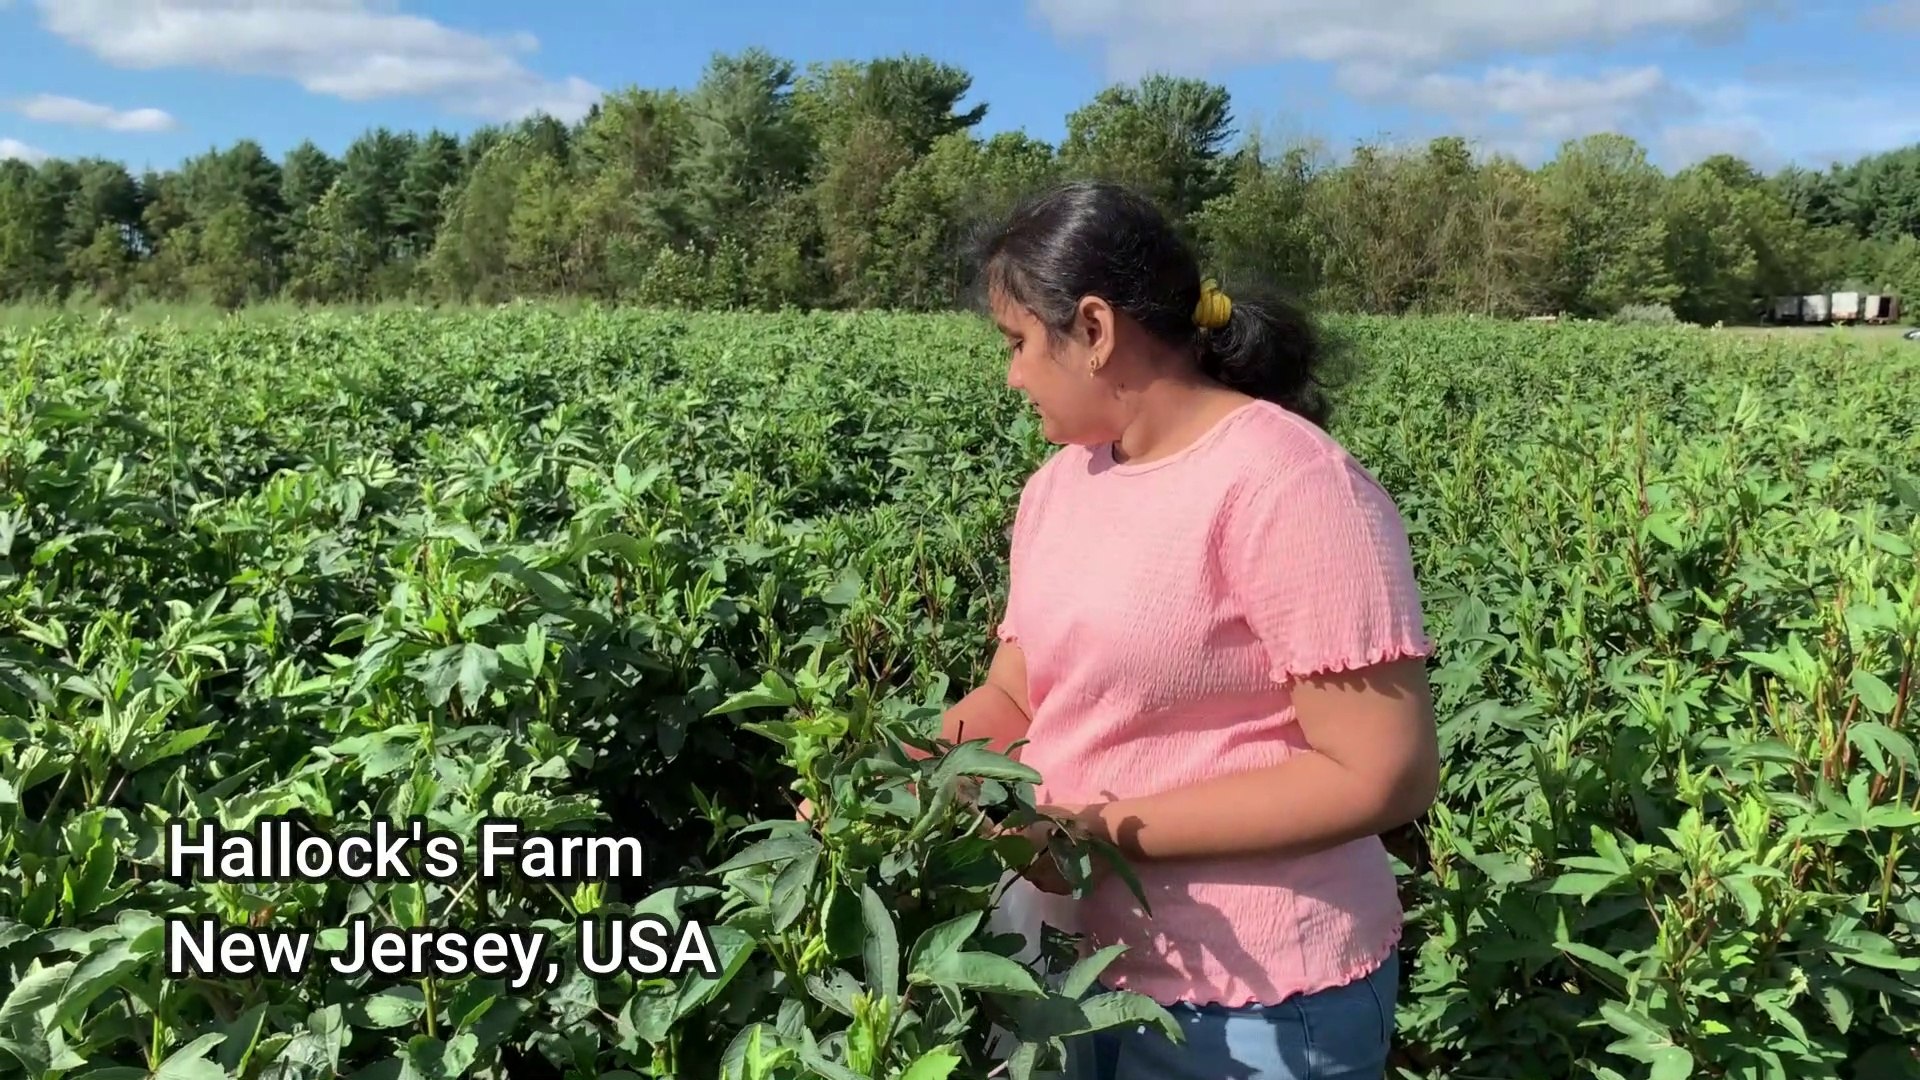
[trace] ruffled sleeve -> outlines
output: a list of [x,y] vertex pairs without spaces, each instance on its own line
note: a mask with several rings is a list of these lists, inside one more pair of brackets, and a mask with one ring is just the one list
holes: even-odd
[[1357,669],[1392,660],[1430,654],[1433,646],[1424,629],[1420,596],[1405,525],[1391,496],[1350,455],[1330,452],[1276,480],[1252,484],[1242,490],[1223,522],[1222,561],[1228,588],[1266,655],[1270,678],[1282,684],[1318,674]]

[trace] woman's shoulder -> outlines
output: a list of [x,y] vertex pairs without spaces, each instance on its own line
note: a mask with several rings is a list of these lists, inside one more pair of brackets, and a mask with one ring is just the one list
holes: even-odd
[[1331,434],[1300,415],[1272,402],[1257,400],[1244,407],[1223,447],[1240,484],[1275,490],[1321,475],[1337,475],[1352,469],[1364,470],[1346,447]]

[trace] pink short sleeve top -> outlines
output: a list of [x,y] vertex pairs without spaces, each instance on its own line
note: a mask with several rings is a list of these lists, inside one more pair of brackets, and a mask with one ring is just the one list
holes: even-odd
[[[1116,464],[1108,447],[1065,446],[1033,473],[1022,492],[1013,528],[1010,591],[1000,639],[1018,643],[1026,659],[1033,718],[1021,759],[1041,773],[1041,802],[1082,803],[1143,795],[1282,762],[1306,746],[1289,705],[1289,682],[1301,676],[1429,653],[1406,531],[1392,498],[1334,439],[1304,419],[1270,402],[1244,404],[1183,450],[1145,463]],[[1103,975],[1103,982],[1171,1003],[1267,1004],[1350,981],[1372,971],[1400,939],[1402,915],[1388,855],[1376,837],[1306,856],[1140,862],[1133,866],[1153,909],[1148,919],[1124,882],[1110,875],[1078,911],[1092,948],[1123,942],[1130,947]]]

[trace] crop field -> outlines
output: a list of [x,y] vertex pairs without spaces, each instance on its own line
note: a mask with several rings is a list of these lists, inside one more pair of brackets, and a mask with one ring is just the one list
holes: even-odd
[[[955,315],[732,315],[509,309],[114,328],[82,319],[0,331],[0,1075],[73,1078],[741,1077],[923,1080],[1042,1075],[1072,1032],[1166,1018],[1144,998],[1097,992],[1098,954],[1052,983],[1010,958],[1018,946],[984,920],[1020,842],[990,839],[959,787],[971,777],[988,816],[1024,820],[1033,776],[977,745],[906,757],[983,671],[1003,593],[1006,532],[1021,483],[1046,452],[985,322]],[[1852,339],[1751,337],[1697,330],[1382,318],[1336,322],[1360,366],[1339,393],[1334,431],[1395,495],[1409,523],[1427,604],[1445,760],[1442,800],[1419,827],[1393,838],[1408,912],[1395,1064],[1405,1078],[1920,1077],[1920,776],[1914,699],[1920,617],[1920,348]],[[349,945],[356,915],[401,928],[546,930],[557,979],[518,989],[514,972],[166,971],[173,915]],[[401,881],[172,879],[168,822],[241,831],[272,817],[336,837],[415,819],[459,841],[459,864]],[[487,820],[639,838],[645,864],[593,881],[487,870],[475,840]],[[596,976],[571,963],[580,938],[665,919],[660,958],[629,942],[630,970]],[[659,970],[701,925],[711,969]],[[1023,1041],[1005,1064],[988,1047],[996,1028]],[[1068,846],[1057,854],[1075,872],[1102,853]],[[792,820],[802,796],[823,810],[811,825]]]

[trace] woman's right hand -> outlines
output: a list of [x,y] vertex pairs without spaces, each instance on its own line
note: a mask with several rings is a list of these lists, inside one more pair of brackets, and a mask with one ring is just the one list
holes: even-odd
[[803,798],[800,803],[796,813],[796,820],[806,821],[810,819],[812,807],[810,801]]

